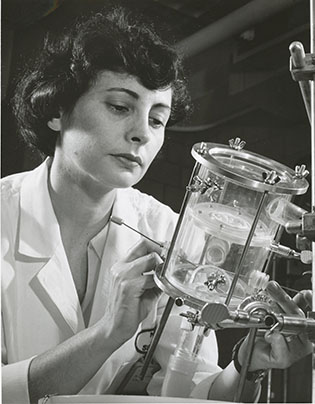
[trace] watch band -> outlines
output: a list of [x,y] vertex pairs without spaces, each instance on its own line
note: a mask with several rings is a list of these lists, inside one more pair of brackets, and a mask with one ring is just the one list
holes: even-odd
[[[248,371],[246,375],[246,380],[251,381],[255,383],[260,382],[263,380],[266,375],[268,371],[268,369],[261,369],[252,372]],[[238,373],[241,373],[242,366],[239,362],[238,357],[238,353],[241,345],[245,339],[247,337],[244,337],[238,341],[233,348],[232,353],[232,358],[234,365],[234,366]]]

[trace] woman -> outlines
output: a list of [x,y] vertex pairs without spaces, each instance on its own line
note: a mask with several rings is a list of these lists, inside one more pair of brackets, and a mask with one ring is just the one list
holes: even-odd
[[[15,98],[15,110],[21,133],[30,145],[38,149],[48,158],[33,171],[10,176],[2,180],[3,246],[2,280],[3,362],[3,402],[35,402],[46,394],[98,394],[115,392],[132,364],[141,356],[134,348],[135,338],[141,331],[154,328],[166,297],[160,297],[151,275],[145,275],[161,262],[157,248],[128,229],[109,222],[111,214],[120,217],[130,225],[156,240],[170,240],[177,216],[166,206],[132,188],[143,176],[163,144],[165,126],[185,113],[189,106],[180,59],[173,49],[163,42],[147,25],[139,23],[120,8],[106,14],[97,14],[88,20],[78,24],[57,43],[47,42],[39,60],[19,84]],[[222,372],[217,366],[217,348],[213,332],[202,349],[198,371],[202,378],[211,375],[198,386],[195,394],[213,399],[232,399],[240,375],[232,364]],[[291,363],[293,358],[280,335],[271,335],[255,351],[251,370],[284,366],[283,352]],[[161,367],[145,387],[148,394],[159,394],[169,355],[176,345],[179,317],[174,314],[154,357]],[[257,383],[247,382],[246,397],[250,400],[257,395]],[[281,355],[272,362],[263,356],[281,349]],[[243,343],[238,355],[241,364],[244,348]],[[291,300],[289,310],[299,310]],[[305,354],[305,348],[300,348],[299,357]]]

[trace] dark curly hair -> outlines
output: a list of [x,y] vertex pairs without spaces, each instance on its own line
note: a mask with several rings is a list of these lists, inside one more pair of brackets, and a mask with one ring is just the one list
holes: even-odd
[[58,115],[60,110],[69,114],[80,96],[86,91],[96,78],[98,73],[103,70],[129,74],[137,77],[143,86],[151,90],[162,89],[171,87],[173,91],[172,110],[169,124],[181,119],[190,111],[190,103],[183,71],[181,58],[173,47],[161,39],[150,25],[120,6],[108,12],[100,12],[83,21],[79,21],[69,30],[58,39],[53,40],[46,38],[43,51],[33,67],[22,77],[17,86],[13,100],[14,111],[20,133],[28,145],[38,150],[45,155],[53,155],[58,134],[47,127],[47,122]]

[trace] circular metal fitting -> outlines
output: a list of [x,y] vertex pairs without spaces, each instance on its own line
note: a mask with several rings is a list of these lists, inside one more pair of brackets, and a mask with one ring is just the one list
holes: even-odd
[[219,176],[225,177],[234,183],[244,185],[254,190],[265,191],[272,193],[296,195],[302,194],[307,191],[309,184],[305,178],[304,169],[297,169],[298,174],[292,169],[278,162],[255,153],[240,149],[241,141],[235,142],[233,139],[233,146],[231,147],[220,144],[203,142],[195,144],[192,149],[191,153],[195,160],[208,169]]
[[183,298],[182,297],[179,297],[175,298],[175,304],[180,307],[181,306],[185,305],[183,304],[185,303]]

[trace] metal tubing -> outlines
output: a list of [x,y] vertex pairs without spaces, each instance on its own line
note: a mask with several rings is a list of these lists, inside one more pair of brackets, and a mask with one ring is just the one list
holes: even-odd
[[275,315],[279,324],[278,329],[281,333],[290,335],[293,334],[305,333],[309,334],[309,338],[314,341],[315,331],[315,319],[300,317],[284,315],[280,314],[281,315]]
[[305,0],[254,0],[250,2],[210,25],[204,28],[187,38],[181,41],[177,44],[177,48],[187,57],[191,57],[221,42],[236,34],[242,33],[243,31],[257,23],[261,22],[273,15],[298,3]]
[[260,316],[250,314],[245,311],[236,310],[230,312],[230,318],[219,322],[215,325],[220,329],[229,328],[254,328],[268,330],[275,326],[283,335],[290,335],[294,334],[297,335],[301,333],[307,333],[311,341],[315,342],[315,319],[303,317],[293,316],[277,313],[270,312]]
[[258,223],[259,218],[261,213],[264,201],[269,192],[265,191],[264,192],[259,203],[256,214],[253,221],[252,225],[241,255],[240,260],[236,269],[228,294],[226,298],[225,305],[229,305],[230,302],[238,279],[240,274],[241,269],[252,239],[254,235],[254,232]]

